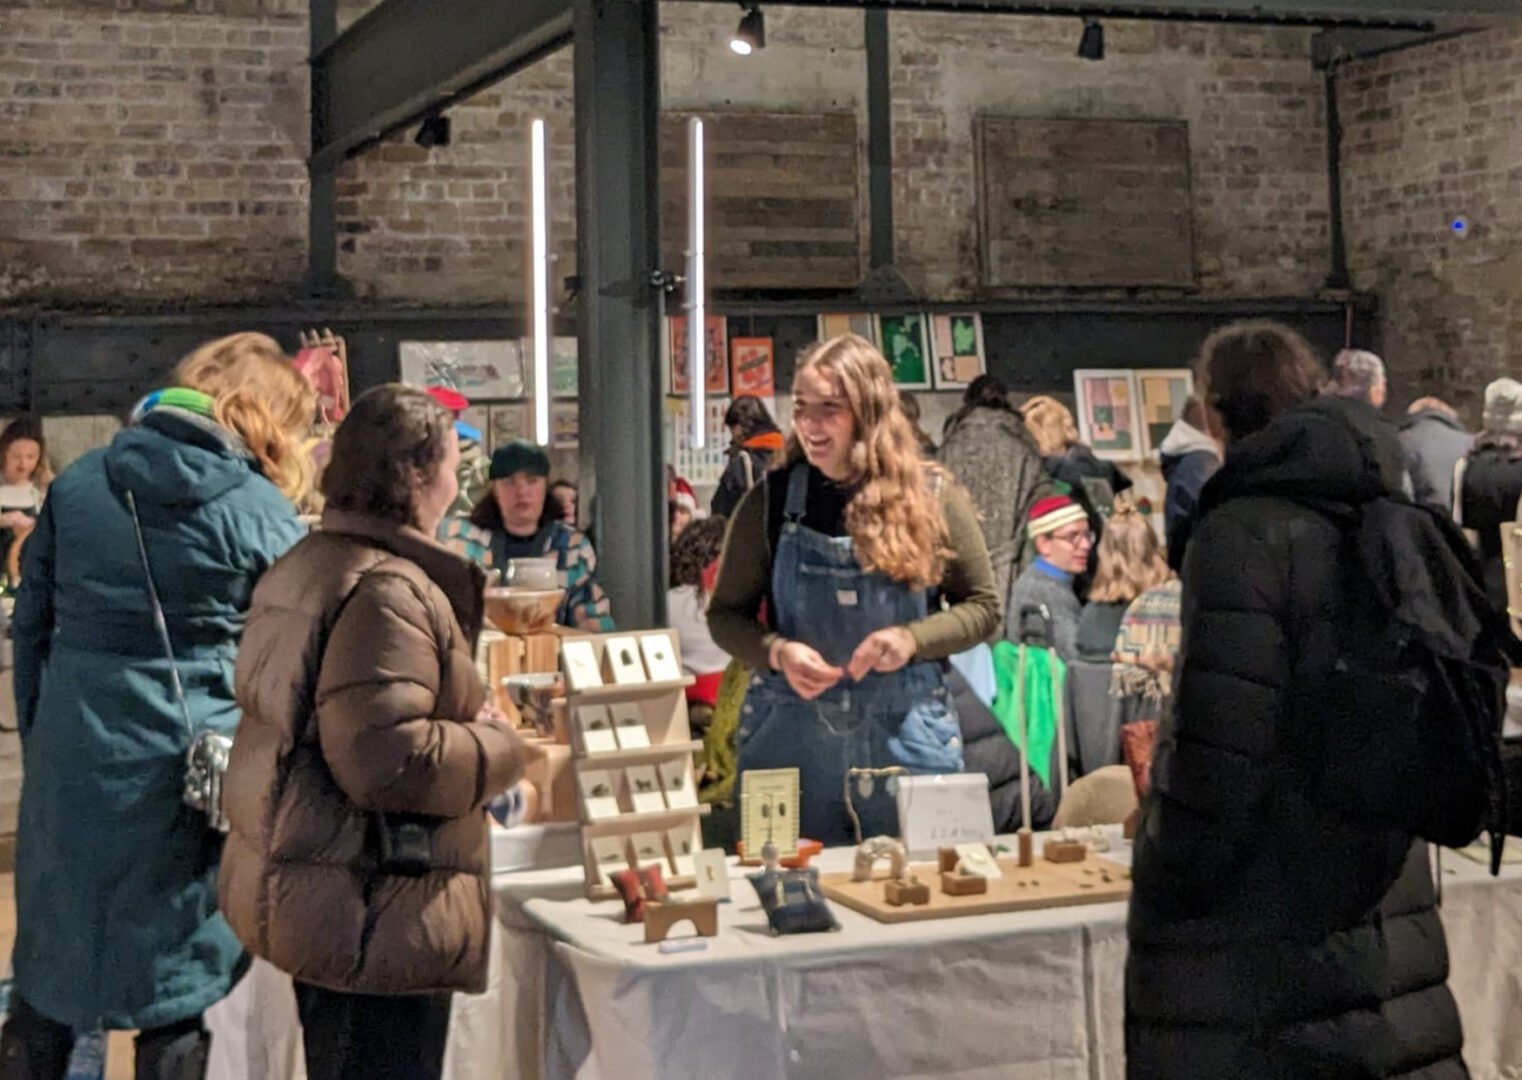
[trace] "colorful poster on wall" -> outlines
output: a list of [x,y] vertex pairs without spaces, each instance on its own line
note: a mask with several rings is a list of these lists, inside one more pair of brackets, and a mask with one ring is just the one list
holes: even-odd
[[[729,370],[727,340],[727,322],[723,316],[708,316],[705,321],[707,344],[705,359],[705,388],[708,395],[727,395],[729,391]],[[671,395],[684,396],[690,392],[690,379],[688,373],[687,338],[687,317],[683,315],[668,316],[668,331],[671,380],[670,391]]]
[[559,398],[576,398],[579,391],[578,342],[577,337],[553,337],[551,345],[551,376],[552,396]]
[[1074,372],[1080,438],[1103,460],[1138,461],[1142,453],[1139,416],[1136,406],[1135,372],[1130,370],[1079,370]]
[[975,313],[965,314],[939,314],[931,317],[931,338],[935,387],[939,390],[963,390],[975,379],[986,372],[986,361],[981,316]]
[[904,389],[928,389],[931,385],[930,366],[926,318],[919,314],[880,316],[878,322],[880,347],[892,370],[895,384]]
[[522,350],[517,340],[484,340],[480,341],[402,341],[398,346],[400,381],[415,386],[446,386],[473,399],[519,398],[526,393],[522,363]]
[[493,405],[489,407],[489,443],[492,450],[518,439],[533,439],[531,406],[525,403],[512,403],[503,405]]
[[1193,391],[1193,375],[1188,369],[1166,369],[1162,370],[1137,370],[1136,376],[1144,442],[1143,453],[1145,457],[1153,457],[1182,411],[1186,400]]
[[840,314],[822,314],[818,316],[817,336],[820,341],[827,341],[833,338],[847,334],[856,334],[875,344],[879,342],[876,318],[872,315],[867,313],[844,313]]
[[551,430],[551,446],[556,449],[577,448],[579,441],[579,405],[575,402],[557,402],[552,403],[550,416]]
[[748,395],[766,398],[775,395],[773,339],[767,338],[733,338],[730,343],[732,393],[736,396]]
[[[669,398],[665,404],[666,429],[664,433],[666,457],[678,474],[694,485],[704,486],[717,484],[728,462],[726,451],[729,445],[729,434],[722,423],[731,401],[723,398],[710,399],[706,402],[705,445],[702,449],[694,449],[691,438],[690,401],[686,398]],[[770,411],[774,401],[765,399]]]

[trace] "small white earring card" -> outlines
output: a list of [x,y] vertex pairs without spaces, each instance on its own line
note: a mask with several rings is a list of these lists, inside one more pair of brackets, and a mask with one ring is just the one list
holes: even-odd
[[620,749],[638,749],[651,747],[651,742],[639,704],[635,702],[621,702],[610,705],[609,710],[613,732]]
[[600,704],[579,706],[576,712],[576,725],[581,747],[586,754],[593,754],[611,752],[619,748],[614,728],[614,722],[608,706]]
[[703,898],[724,901],[730,900],[730,882],[726,855],[722,849],[703,849],[694,855],[695,875],[698,892]]
[[658,832],[643,832],[633,834],[630,838],[637,866],[644,867],[653,863],[661,865],[664,872],[669,866],[665,852],[665,846],[662,834]]
[[618,775],[617,771],[587,770],[578,775],[587,819],[594,821],[619,817],[620,812],[618,797]]
[[601,882],[611,887],[613,883],[611,875],[627,867],[628,861],[624,837],[620,836],[591,837],[590,843],[594,864]]
[[954,846],[964,873],[989,879],[1002,879],[1002,871],[986,844],[978,843],[961,843]]
[[616,685],[634,685],[648,682],[637,640],[631,636],[609,637],[605,643],[605,658],[612,683]]
[[698,806],[697,798],[689,764],[685,755],[679,759],[662,763],[658,766],[662,787],[665,793],[667,805],[673,809]]
[[597,660],[596,652],[591,642],[568,640],[563,643],[561,651],[564,670],[568,689],[574,693],[603,685]]
[[684,677],[681,668],[677,661],[670,636],[665,634],[652,634],[643,636],[639,641],[650,680],[655,682],[678,681]]
[[651,765],[638,765],[629,767],[626,771],[631,793],[633,813],[661,812],[667,808],[659,784],[655,767]]
[[692,877],[696,875],[695,858],[695,845],[693,839],[693,831],[689,825],[672,828],[667,833],[667,842],[676,877]]

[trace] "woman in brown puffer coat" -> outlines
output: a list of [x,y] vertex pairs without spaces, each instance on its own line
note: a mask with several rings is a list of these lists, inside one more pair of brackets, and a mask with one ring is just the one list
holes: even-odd
[[441,1075],[452,991],[479,992],[485,988],[491,900],[485,803],[517,780],[524,761],[524,747],[488,704],[473,659],[483,606],[483,572],[430,539],[456,493],[459,450],[451,416],[423,392],[389,384],[362,395],[338,430],[322,487],[327,500],[320,531],[304,539],[265,575],[256,589],[236,667],[236,696],[243,713],[223,791],[230,828],[222,863],[220,897],[225,917],[247,949],[293,975],[310,1077],[425,1080]]

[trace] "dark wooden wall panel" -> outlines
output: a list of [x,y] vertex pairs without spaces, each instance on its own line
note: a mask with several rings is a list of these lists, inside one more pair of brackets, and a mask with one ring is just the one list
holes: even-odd
[[984,116],[976,122],[983,280],[988,288],[1166,286],[1188,288],[1195,286],[1188,127],[1185,122],[1094,119],[1048,119]]
[[[861,227],[862,217],[857,119],[850,113],[818,114],[731,112],[703,114],[707,144],[708,184],[708,274],[710,289],[853,289],[862,279]],[[668,113],[663,121],[661,183],[665,266],[679,273],[684,265],[688,227],[687,114]]]

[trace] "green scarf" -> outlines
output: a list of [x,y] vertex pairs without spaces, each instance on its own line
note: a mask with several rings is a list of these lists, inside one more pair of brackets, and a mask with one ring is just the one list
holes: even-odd
[[[1054,651],[1002,641],[992,647],[997,692],[991,709],[1009,739],[1025,756],[1032,770],[1050,791],[1051,756],[1056,734],[1057,710],[1053,681],[1054,665],[1058,692],[1065,692],[1065,665]],[[1020,709],[1025,704],[1030,748],[1028,752],[1020,737]],[[1023,649],[1026,657],[1025,685],[1022,694],[1018,685],[1020,654]]]

